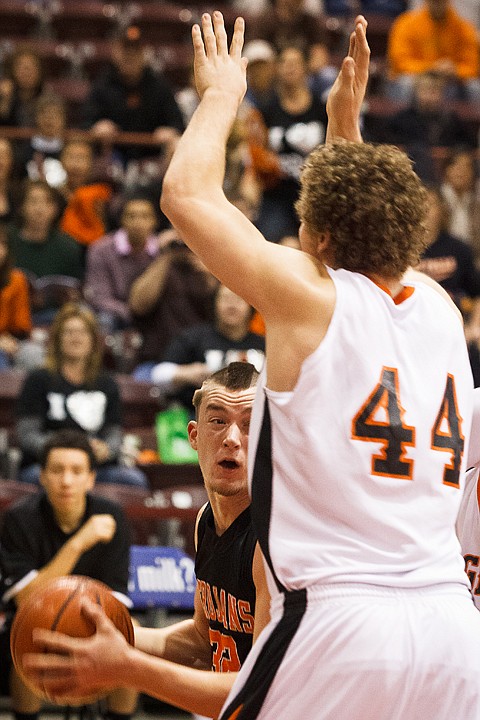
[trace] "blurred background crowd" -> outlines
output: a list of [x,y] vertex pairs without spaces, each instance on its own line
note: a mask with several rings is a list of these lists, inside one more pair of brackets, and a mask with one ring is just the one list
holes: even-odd
[[[8,372],[20,378],[8,441],[21,449],[15,476],[30,484],[38,482],[38,458],[52,431],[67,427],[88,433],[101,472],[97,480],[146,487],[149,481],[131,458],[142,449],[140,440],[126,451],[120,379],[128,374],[134,383],[155,388],[163,408],[179,407],[191,414],[191,396],[208,374],[233,360],[247,360],[262,368],[265,334],[261,316],[211,276],[171,228],[159,208],[162,179],[177,142],[195,110],[197,98],[192,81],[191,25],[211,6],[200,0],[187,2],[72,0],[2,0],[0,7],[0,391]],[[478,181],[478,149],[480,118],[480,0],[224,0],[218,4],[230,28],[239,12],[245,17],[248,91],[229,141],[224,188],[228,198],[255,223],[269,241],[297,246],[298,221],[294,209],[304,157],[325,138],[327,95],[346,50],[353,18],[361,11],[368,19],[372,61],[369,89],[361,117],[366,141],[392,143],[405,149],[429,189],[428,246],[419,268],[444,285],[463,313],[475,383],[480,386],[480,199]],[[161,461],[155,439],[145,446],[154,461]]]

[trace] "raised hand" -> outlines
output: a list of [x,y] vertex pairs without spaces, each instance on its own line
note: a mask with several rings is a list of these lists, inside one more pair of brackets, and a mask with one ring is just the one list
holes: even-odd
[[116,526],[116,522],[113,516],[109,514],[97,514],[90,517],[86,523],[77,531],[76,537],[81,544],[84,552],[99,543],[109,543],[115,534]]
[[223,17],[220,12],[214,11],[213,18],[207,13],[202,14],[202,30],[197,24],[192,27],[192,36],[194,51],[194,71],[197,91],[201,99],[207,89],[213,89],[228,94],[234,94],[239,105],[246,91],[246,72],[247,60],[241,57],[244,38],[244,22],[242,17],[236,19],[232,41],[229,50]]
[[327,111],[329,122],[327,133],[327,142],[341,138],[354,141],[361,141],[359,126],[359,118],[367,87],[370,56],[370,50],[366,36],[367,22],[363,16],[359,15],[355,21],[355,29],[351,34],[348,54],[344,59],[336,80],[330,91],[327,102]]

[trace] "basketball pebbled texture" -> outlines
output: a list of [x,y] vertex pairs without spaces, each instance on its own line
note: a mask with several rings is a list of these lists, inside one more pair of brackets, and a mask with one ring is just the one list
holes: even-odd
[[[94,634],[95,630],[93,623],[85,618],[81,611],[82,598],[88,597],[91,601],[101,606],[105,613],[130,644],[134,646],[134,630],[128,609],[113,594],[107,585],[87,577],[76,575],[59,577],[47,582],[21,605],[15,614],[11,629],[10,644],[13,662],[18,674],[25,683],[37,696],[49,700],[42,686],[33,684],[32,680],[24,676],[22,669],[22,658],[25,653],[42,652],[41,648],[33,643],[32,634],[33,629],[38,627],[57,631],[74,637],[85,638]],[[106,693],[93,692],[89,697],[72,699],[71,705],[80,705],[92,702]]]

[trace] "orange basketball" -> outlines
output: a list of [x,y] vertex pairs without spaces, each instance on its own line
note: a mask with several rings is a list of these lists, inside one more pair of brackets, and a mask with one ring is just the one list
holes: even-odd
[[[87,597],[102,607],[105,613],[130,644],[134,645],[134,630],[128,609],[113,594],[107,585],[84,576],[72,575],[57,578],[45,584],[22,604],[15,615],[11,630],[10,642],[12,658],[17,672],[25,683],[35,694],[44,699],[48,699],[43,686],[34,684],[31,679],[25,677],[22,670],[22,658],[24,653],[41,652],[41,648],[33,643],[32,634],[33,629],[39,627],[57,631],[75,637],[88,637],[94,634],[95,626],[85,618],[81,611],[81,599]],[[73,699],[69,704],[78,705],[92,702],[106,693],[93,691],[90,697]]]

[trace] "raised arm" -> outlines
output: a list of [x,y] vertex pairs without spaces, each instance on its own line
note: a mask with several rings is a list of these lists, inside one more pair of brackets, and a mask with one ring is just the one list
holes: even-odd
[[243,19],[238,18],[235,24],[232,42],[229,50],[222,14],[215,11],[212,18],[207,14],[202,15],[202,30],[196,25],[192,30],[195,59],[194,63],[196,84],[201,101],[178,145],[164,179],[161,203],[162,209],[187,245],[198,255],[211,273],[261,311],[266,318],[273,313],[296,305],[293,298],[287,299],[290,289],[295,286],[296,265],[307,266],[312,262],[300,253],[293,261],[285,259],[285,248],[267,242],[250,221],[226,199],[223,190],[226,144],[240,104],[246,89],[246,60],[241,57],[244,27]]
[[[250,221],[226,199],[222,188],[225,168],[225,148],[238,109],[246,89],[246,60],[242,58],[244,23],[242,18],[237,19],[229,49],[222,14],[215,11],[212,18],[207,14],[202,15],[202,30],[197,24],[192,28],[196,85],[201,101],[178,145],[164,179],[161,203],[162,209],[183,239],[216,277],[261,312],[267,323],[286,319],[295,322],[297,312],[300,316],[306,304],[299,301],[304,297],[306,283],[318,284],[318,266],[310,255],[293,251],[287,255],[288,249],[266,241]],[[332,136],[339,137],[343,131],[347,140],[358,130],[358,118],[368,75],[368,47],[365,37],[365,21],[360,16],[351,43],[351,55],[345,62],[330,104]]]

